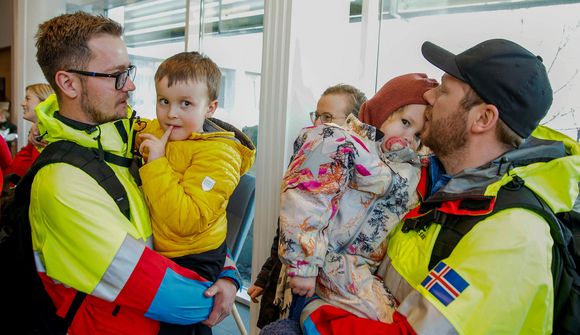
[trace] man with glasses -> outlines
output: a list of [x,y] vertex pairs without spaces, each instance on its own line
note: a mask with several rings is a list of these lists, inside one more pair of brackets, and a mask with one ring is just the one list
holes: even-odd
[[[37,60],[46,78],[57,93],[37,108],[39,130],[48,144],[58,141],[69,141],[93,150],[112,168],[127,194],[130,211],[129,219],[117,207],[115,202],[93,178],[83,171],[69,164],[50,164],[38,170],[32,186],[30,204],[30,219],[37,270],[61,317],[70,317],[70,311],[78,307],[67,332],[71,334],[157,334],[160,321],[183,324],[190,324],[202,321],[212,327],[229,314],[239,282],[235,265],[226,263],[226,269],[213,286],[194,272],[181,267],[151,250],[151,228],[147,206],[127,164],[132,158],[132,117],[128,102],[130,92],[134,90],[135,66],[130,63],[126,47],[121,38],[122,26],[108,18],[77,12],[56,17],[41,24],[37,36]],[[87,293],[79,305],[77,291]]]

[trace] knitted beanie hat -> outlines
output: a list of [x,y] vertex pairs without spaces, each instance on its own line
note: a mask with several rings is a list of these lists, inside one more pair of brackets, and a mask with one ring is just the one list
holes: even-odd
[[424,100],[423,95],[426,91],[438,86],[438,82],[434,79],[428,78],[426,74],[422,73],[411,73],[396,77],[385,83],[376,94],[362,105],[359,114],[359,119],[363,122],[371,125],[379,129],[384,121],[394,112],[400,108],[412,104],[429,104]]

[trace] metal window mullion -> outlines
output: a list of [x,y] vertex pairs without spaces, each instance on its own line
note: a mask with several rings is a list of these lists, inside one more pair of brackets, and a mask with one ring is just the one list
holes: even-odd
[[205,20],[204,15],[204,4],[205,0],[187,0],[186,3],[187,8],[185,32],[185,51],[197,51],[201,52],[203,49],[203,28]]

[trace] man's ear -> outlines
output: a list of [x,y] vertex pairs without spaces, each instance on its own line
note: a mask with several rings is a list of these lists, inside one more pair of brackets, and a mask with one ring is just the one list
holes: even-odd
[[218,105],[218,100],[214,100],[210,102],[208,106],[208,109],[205,115],[206,118],[211,118],[217,109]]
[[63,94],[72,99],[76,98],[76,97],[80,96],[81,92],[81,83],[79,77],[69,72],[61,70],[55,74],[55,80],[57,85]]
[[475,119],[472,125],[472,131],[475,133],[483,133],[496,128],[499,118],[499,111],[495,105],[484,103],[474,107],[475,111]]

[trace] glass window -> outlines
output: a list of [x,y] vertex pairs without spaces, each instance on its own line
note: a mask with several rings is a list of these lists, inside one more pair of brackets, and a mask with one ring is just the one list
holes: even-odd
[[[452,13],[463,12],[486,11],[505,9],[527,8],[539,6],[548,6],[578,2],[573,0],[495,0],[491,1],[481,0],[380,0],[382,7],[382,18],[395,18],[402,16],[432,15],[439,13]],[[361,20],[362,8],[363,0],[351,0],[350,11],[350,18],[351,22],[357,22]]]
[[204,26],[204,34],[217,34],[232,33],[255,32],[262,31],[263,26],[264,0],[203,0]]
[[81,6],[75,5],[69,5],[66,10],[70,12],[81,10],[105,15],[118,22],[124,27],[123,38],[127,46],[130,60],[137,68],[137,74],[134,81],[137,88],[131,95],[130,104],[142,118],[155,118],[155,95],[154,75],[159,64],[166,58],[179,52],[185,51],[186,5],[187,0],[157,0],[121,1],[95,1]]
[[[222,71],[222,83],[218,99],[219,105],[214,117],[232,124],[245,133],[257,144],[259,112],[261,60],[262,56],[262,48],[264,1],[250,0],[205,0],[201,1],[204,29],[201,35],[201,51],[213,59]],[[250,237],[245,240],[243,250],[237,264],[242,276],[243,286],[247,288],[251,283],[252,238]],[[249,173],[254,174],[255,169],[253,166]]]
[[[580,53],[580,29],[578,15],[580,11],[580,0],[567,4],[554,4],[558,1],[519,1],[516,7],[505,6],[500,10],[490,5],[501,3],[505,5],[515,3],[514,1],[486,2],[485,7],[472,7],[470,11],[458,13],[435,13],[438,15],[429,15],[390,19],[382,21],[379,41],[380,45],[378,70],[379,87],[391,78],[407,72],[424,72],[439,80],[442,72],[426,61],[421,54],[421,46],[424,41],[430,41],[452,52],[460,52],[485,40],[495,38],[504,38],[512,40],[541,56],[548,71],[554,94],[554,101],[550,110],[542,123],[577,139],[580,127],[580,119],[577,112],[580,108],[580,104],[574,96],[580,86],[580,63],[577,58]],[[457,5],[472,5],[484,3],[484,1],[424,1],[400,0],[399,10],[404,3],[407,9],[440,5],[446,3]],[[548,19],[557,17],[557,20]]]
[[416,11],[423,11],[444,10],[449,12],[454,11],[475,11],[482,10],[486,11],[500,9],[530,8],[531,7],[552,5],[560,3],[568,3],[572,1],[560,0],[495,0],[491,1],[481,0],[383,0],[383,6],[391,6],[392,3],[396,3],[398,12],[400,14],[408,13]]
[[362,18],[362,4],[363,0],[351,0],[350,3],[350,16],[349,21],[352,22],[360,22]]
[[236,71],[233,69],[227,69],[221,68],[220,70],[222,74],[219,93],[218,94],[218,110],[231,109],[234,103],[235,83],[235,75]]

